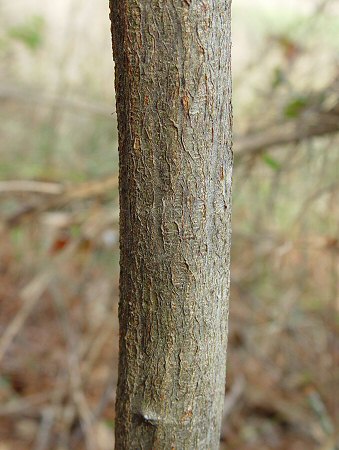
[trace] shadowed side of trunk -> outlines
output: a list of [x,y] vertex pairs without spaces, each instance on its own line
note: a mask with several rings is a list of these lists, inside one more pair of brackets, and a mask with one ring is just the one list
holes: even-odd
[[116,449],[218,449],[224,390],[226,359],[229,280],[232,157],[231,132],[230,0],[110,0],[114,59],[115,63],[120,165],[120,237],[121,265],[119,314],[120,326],[120,354],[117,398]]

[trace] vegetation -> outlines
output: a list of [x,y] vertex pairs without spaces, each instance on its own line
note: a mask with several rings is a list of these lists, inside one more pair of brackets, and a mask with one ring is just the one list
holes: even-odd
[[[112,124],[113,106],[110,35],[106,6],[85,1],[68,11],[62,3],[37,12],[27,3],[25,14],[12,3],[2,8],[0,44],[3,80],[0,90],[1,121],[0,208],[1,212],[0,289],[0,450],[55,449],[112,449],[115,423],[114,407],[117,372],[118,331],[117,327],[118,257],[117,133]],[[335,60],[339,49],[337,2],[301,2],[290,11],[281,0],[250,10],[245,0],[234,4],[234,87],[235,165],[233,195],[232,291],[231,296],[227,384],[222,431],[222,448],[242,450],[259,449],[313,450],[335,448],[338,371],[335,358],[338,346],[338,159],[338,74]]]

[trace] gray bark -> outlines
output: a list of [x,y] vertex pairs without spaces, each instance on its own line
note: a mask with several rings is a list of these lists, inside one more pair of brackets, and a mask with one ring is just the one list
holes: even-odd
[[218,449],[224,392],[226,359],[229,280],[232,157],[231,142],[232,114],[231,109],[230,0],[110,0],[119,136],[120,176],[120,301],[119,310],[120,332],[120,352],[116,412],[116,449],[178,449]]

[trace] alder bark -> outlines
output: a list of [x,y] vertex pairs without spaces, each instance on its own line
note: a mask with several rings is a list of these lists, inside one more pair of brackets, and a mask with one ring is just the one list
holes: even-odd
[[116,408],[116,450],[148,449],[218,449],[225,382],[230,261],[232,152],[231,147],[232,114],[231,109],[231,0],[110,0],[119,140],[120,176],[120,302],[119,306],[120,338],[119,374]]

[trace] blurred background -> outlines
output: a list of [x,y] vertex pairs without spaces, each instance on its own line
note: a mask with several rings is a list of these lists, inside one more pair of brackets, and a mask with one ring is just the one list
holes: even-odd
[[[118,300],[118,250],[117,139],[111,46],[107,1],[65,0],[46,2],[39,0],[14,0],[0,3],[0,52],[1,56],[0,133],[0,450],[112,450],[114,439],[114,409],[118,344],[117,304]],[[336,446],[336,422],[338,418],[339,366],[339,285],[338,244],[339,228],[339,2],[335,0],[233,0],[234,152],[232,283],[227,385],[221,447],[228,450],[273,449],[300,450],[335,450]]]

